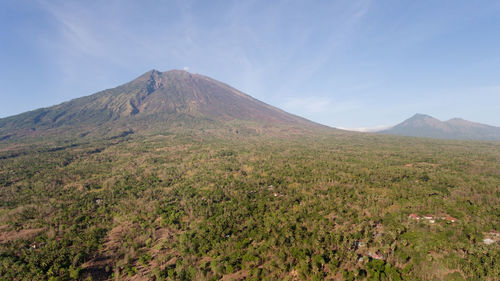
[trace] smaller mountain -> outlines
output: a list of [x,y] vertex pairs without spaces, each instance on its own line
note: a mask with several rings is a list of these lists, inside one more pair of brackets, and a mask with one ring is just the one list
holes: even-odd
[[431,116],[423,114],[415,114],[414,116],[391,128],[378,132],[384,134],[390,134],[408,136],[433,138],[444,139],[473,140],[500,141],[500,127],[497,127],[468,121],[460,118],[454,118],[447,121],[441,121]]

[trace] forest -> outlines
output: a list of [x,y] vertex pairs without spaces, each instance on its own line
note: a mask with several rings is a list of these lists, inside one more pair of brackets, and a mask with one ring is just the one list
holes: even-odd
[[227,132],[227,136],[190,133],[143,135],[126,134],[102,140],[46,142],[20,144],[3,142],[0,147],[0,280],[498,280],[500,270],[500,142],[451,141],[365,134],[341,133],[276,136]]

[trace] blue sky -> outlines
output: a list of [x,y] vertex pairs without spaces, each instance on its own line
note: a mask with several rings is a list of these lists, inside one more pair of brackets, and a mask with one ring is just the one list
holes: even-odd
[[270,104],[320,123],[343,128],[370,128],[398,123],[416,113],[426,113],[442,120],[458,117],[500,127],[500,1],[430,1],[353,0],[337,1],[188,1],[135,1],[2,0],[0,7],[0,118],[41,107],[45,107],[122,84],[149,70],[185,69],[212,77]]

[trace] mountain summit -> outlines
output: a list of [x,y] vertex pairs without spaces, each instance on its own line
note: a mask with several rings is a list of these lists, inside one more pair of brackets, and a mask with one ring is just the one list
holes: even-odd
[[399,124],[389,129],[378,132],[380,133],[401,135],[408,136],[423,137],[445,139],[476,140],[500,140],[500,128],[483,124],[473,122],[458,118],[454,118],[447,121],[441,121],[431,116],[423,114],[415,114],[415,115]]
[[251,97],[223,83],[202,75],[194,74],[181,70],[174,70],[163,72],[151,70],[132,81],[112,89],[105,90],[92,95],[76,99],[54,106],[40,109],[5,118],[0,120],[0,139],[15,136],[38,135],[70,131],[86,133],[97,131],[113,131],[125,129],[136,131],[167,130],[174,127],[195,128],[203,128],[225,124],[239,124],[239,126],[256,128],[271,127],[319,128],[323,126],[283,111]]

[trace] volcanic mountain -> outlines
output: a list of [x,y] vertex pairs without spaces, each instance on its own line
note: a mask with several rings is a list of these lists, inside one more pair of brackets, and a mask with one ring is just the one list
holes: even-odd
[[68,134],[90,135],[115,134],[119,132],[135,132],[168,131],[181,128],[185,129],[236,128],[260,131],[267,128],[294,129],[325,129],[326,127],[283,111],[253,98],[225,84],[205,76],[180,70],[173,70],[165,72],[151,70],[132,81],[123,85],[47,108],[43,108],[9,117],[0,120],[0,140],[36,135]]
[[425,114],[415,114],[414,116],[391,128],[380,132],[379,133],[409,136],[434,138],[445,139],[472,140],[500,140],[500,127],[496,127],[469,121],[459,118],[454,118],[444,122]]

